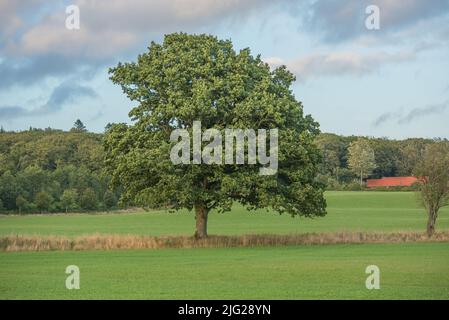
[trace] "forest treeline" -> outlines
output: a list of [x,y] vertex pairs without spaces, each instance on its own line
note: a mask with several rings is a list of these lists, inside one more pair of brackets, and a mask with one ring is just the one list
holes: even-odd
[[[0,131],[0,211],[15,213],[101,211],[117,208],[120,190],[108,190],[110,178],[103,166],[104,153],[102,144],[103,134],[87,132],[81,122],[68,132],[54,129],[39,129],[31,128],[27,131],[15,132]],[[369,177],[374,178],[411,175],[416,164],[421,158],[426,147],[439,139],[424,139],[418,138],[402,140],[393,140],[381,138],[366,138],[353,136],[349,137],[326,133],[321,133],[315,142],[322,151],[323,159],[319,171],[318,178],[331,190],[356,190],[361,188],[357,180],[361,177],[350,165],[350,144],[362,140],[367,142],[374,156],[374,162],[364,178]]]
[[[323,159],[318,177],[327,187],[330,190],[358,190],[364,186],[359,183],[359,179],[405,176],[411,176],[418,163],[423,159],[426,149],[430,144],[441,141],[446,141],[446,139],[434,138],[435,139],[413,138],[401,140],[395,140],[384,138],[363,137],[351,136],[342,136],[330,133],[321,133],[317,138],[316,143],[322,152]],[[364,166],[364,174],[360,174],[359,169]]]
[[0,132],[0,211],[23,213],[109,210],[116,207],[119,195],[118,191],[111,192],[108,188],[109,178],[103,168],[103,159],[102,134],[91,133],[86,131],[83,125],[78,128],[74,127],[70,132],[51,129],[37,129],[31,128],[27,131],[17,132]]

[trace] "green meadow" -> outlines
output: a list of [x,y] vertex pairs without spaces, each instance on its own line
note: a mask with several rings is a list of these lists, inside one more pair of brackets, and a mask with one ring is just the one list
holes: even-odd
[[[15,252],[0,252],[0,299],[268,299],[449,299],[449,243],[398,243],[392,244],[323,245],[244,248],[159,249],[149,250]],[[409,231],[425,232],[426,216],[413,193],[405,192],[327,192],[326,197],[328,204],[328,215],[322,218],[309,219],[297,218],[265,211],[247,212],[242,206],[235,206],[232,212],[223,214],[212,213],[209,220],[209,233],[230,235],[247,234],[281,234],[313,232],[355,231],[378,232]],[[29,234],[76,236],[96,233],[113,234],[170,235],[192,235],[194,225],[193,214],[186,211],[174,213],[156,211],[131,213],[7,216],[0,217],[0,235]],[[65,289],[65,267],[76,264],[80,269],[80,290]],[[380,269],[380,290],[368,290],[365,286],[367,265],[377,265]],[[437,230],[449,230],[449,211],[446,207],[441,213],[437,223]]]
[[[0,253],[0,299],[241,299],[449,299],[449,243],[415,243],[410,244],[380,244],[237,248],[195,249],[128,250],[119,251],[65,251],[14,253]],[[365,268],[373,263],[380,268],[380,290],[367,290],[365,286]],[[80,268],[80,290],[69,290],[65,289],[65,267],[74,264]]]
[[[208,225],[209,234],[231,235],[248,234],[281,234],[313,232],[361,231],[378,232],[409,231],[425,231],[426,221],[426,213],[419,203],[415,194],[411,192],[327,192],[328,214],[324,217],[312,218],[293,218],[289,215],[282,215],[264,210],[252,211],[247,211],[244,207],[236,205],[231,212],[223,213],[211,212]],[[111,234],[166,235],[192,235],[194,231],[194,216],[192,212],[184,210],[178,212],[158,211],[133,213],[85,214],[60,214],[13,216],[6,216],[0,217],[0,235],[28,234],[76,236],[96,233]],[[449,208],[443,208],[437,223],[437,230],[449,229]]]

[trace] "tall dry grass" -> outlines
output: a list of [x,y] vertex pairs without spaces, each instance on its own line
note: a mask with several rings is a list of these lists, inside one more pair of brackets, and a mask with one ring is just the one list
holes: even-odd
[[381,233],[353,232],[321,233],[291,234],[287,235],[272,235],[268,234],[256,235],[226,236],[210,236],[204,240],[186,236],[170,236],[162,237],[127,235],[106,235],[98,234],[82,236],[71,238],[60,236],[41,236],[13,235],[0,237],[0,251],[14,252],[19,251],[81,250],[102,250],[180,248],[204,248],[237,247],[274,246],[299,245],[351,244],[374,243],[433,242],[449,242],[449,231],[436,232],[430,239],[425,233],[411,232]]

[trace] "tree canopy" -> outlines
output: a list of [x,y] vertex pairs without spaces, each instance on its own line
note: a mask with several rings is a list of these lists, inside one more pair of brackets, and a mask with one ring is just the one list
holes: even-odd
[[[125,94],[137,104],[129,113],[133,124],[115,124],[108,128],[104,142],[107,165],[111,173],[113,185],[123,187],[122,200],[154,207],[167,206],[173,209],[196,209],[196,237],[207,236],[207,216],[211,209],[230,210],[232,203],[238,201],[250,209],[271,208],[281,213],[305,216],[321,216],[325,214],[325,201],[323,197],[323,186],[315,179],[321,158],[320,152],[313,141],[319,132],[318,125],[310,115],[304,116],[302,104],[295,99],[290,87],[295,78],[284,66],[271,71],[268,65],[262,62],[259,56],[252,56],[249,49],[235,51],[230,40],[220,40],[210,35],[167,34],[162,44],[151,43],[146,53],[139,55],[136,62],[120,63],[110,70],[111,80],[122,87]],[[259,175],[259,165],[207,165],[203,164],[175,165],[170,161],[170,151],[174,144],[170,139],[171,132],[176,129],[185,129],[192,133],[193,121],[201,121],[203,128],[213,128],[223,132],[226,128],[279,130],[278,169],[275,175],[267,176]]]
[[[20,132],[6,132],[0,133],[0,199],[3,211],[10,212],[29,213],[45,211],[51,212],[72,211],[112,208],[116,206],[116,197],[119,191],[115,192],[114,197],[107,196],[106,201],[103,197],[108,187],[110,178],[103,170],[103,158],[102,135],[86,132],[64,132],[59,130],[30,128],[29,130]],[[81,196],[87,188],[93,188],[97,205],[92,205],[87,201],[88,206],[82,206]],[[38,192],[44,192],[47,194],[37,196]]]

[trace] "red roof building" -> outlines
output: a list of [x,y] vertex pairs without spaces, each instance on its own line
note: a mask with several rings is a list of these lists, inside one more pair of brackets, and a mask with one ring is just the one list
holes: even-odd
[[367,179],[367,185],[365,185],[369,188],[376,187],[386,187],[407,186],[411,186],[415,183],[418,182],[418,178],[411,176],[407,176],[405,177],[386,177],[379,179]]

